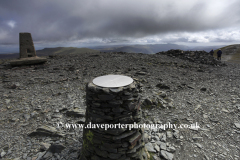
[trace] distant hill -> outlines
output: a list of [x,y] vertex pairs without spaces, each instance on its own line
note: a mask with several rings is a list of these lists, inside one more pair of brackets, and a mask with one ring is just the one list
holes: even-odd
[[[167,43],[169,44],[158,44],[138,45],[125,45],[99,46],[87,48],[66,47],[49,48],[45,48],[41,50],[36,50],[37,56],[48,56],[54,54],[67,54],[84,53],[88,53],[107,52],[119,52],[138,53],[152,54],[157,53],[163,51],[167,51],[171,49],[178,49],[186,51],[187,50],[194,50],[192,51],[199,50],[203,50],[207,52],[208,52],[212,49],[217,49],[222,47],[224,46],[206,46],[190,47],[185,45],[181,45],[173,44]],[[8,59],[19,58],[19,53],[16,53],[12,54],[0,54],[0,59]]]
[[19,53],[11,53],[7,54],[0,54],[0,59],[12,59],[19,58]]
[[[92,49],[87,48],[83,48],[69,47],[58,47],[56,48],[45,48],[41,50],[37,50],[36,52],[37,56],[47,56],[55,54],[67,54],[88,53],[96,53],[100,51]],[[19,58],[19,53],[14,53],[10,54],[0,54],[0,59],[10,59]]]
[[41,50],[37,50],[36,53],[39,56],[47,56],[53,54],[70,54],[85,53],[97,53],[100,51],[96,50],[87,48],[83,48],[69,47],[59,47],[55,48],[45,48]]
[[102,52],[123,52],[134,53],[138,53],[153,54],[162,51],[166,51],[172,49],[177,49],[186,50],[190,48],[188,46],[173,44],[151,44],[149,45],[133,45],[119,46],[121,45],[114,46],[108,47],[110,46],[103,46],[95,47],[91,48],[94,49],[98,50]]
[[119,45],[108,47],[110,46],[104,46],[92,47],[92,49],[94,49],[98,50],[102,52],[120,52],[137,53],[141,53],[152,54],[157,53],[163,51],[167,51],[171,49],[178,49],[186,51],[187,50],[203,50],[207,52],[208,52],[212,49],[217,49],[224,46],[204,46],[190,47],[185,45],[181,45],[173,44],[167,43],[169,44],[158,44],[140,45],[127,45],[123,46]]
[[[230,45],[219,48],[220,49],[221,49],[223,53],[222,56],[222,60],[225,61],[236,63],[240,63],[240,44],[232,44],[234,45]],[[217,49],[215,50],[214,51],[214,57],[218,58],[217,57],[217,53],[218,49]]]

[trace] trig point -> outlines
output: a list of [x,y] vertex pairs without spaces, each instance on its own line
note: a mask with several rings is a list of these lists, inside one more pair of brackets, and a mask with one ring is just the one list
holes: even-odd
[[19,33],[19,42],[20,58],[17,60],[10,61],[10,63],[12,66],[27,65],[32,65],[42,63],[44,63],[48,60],[45,58],[41,58],[36,56],[36,53],[34,45],[32,38],[31,33]]
[[19,33],[19,40],[20,54],[20,58],[35,57],[36,57],[36,53],[32,38],[31,33]]

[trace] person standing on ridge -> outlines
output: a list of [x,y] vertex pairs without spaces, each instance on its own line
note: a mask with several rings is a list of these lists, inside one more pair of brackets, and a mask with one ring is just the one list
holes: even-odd
[[214,52],[213,49],[209,52],[212,57],[214,53]]
[[221,60],[221,58],[222,52],[220,48],[217,53],[217,60]]

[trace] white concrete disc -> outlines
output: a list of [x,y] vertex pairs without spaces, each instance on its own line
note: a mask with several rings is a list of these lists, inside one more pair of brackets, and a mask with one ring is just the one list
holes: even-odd
[[134,80],[130,77],[121,75],[107,75],[105,76],[101,76],[94,79],[93,78],[93,83],[98,86],[103,87],[107,87],[112,88],[126,86],[132,83],[133,81]]

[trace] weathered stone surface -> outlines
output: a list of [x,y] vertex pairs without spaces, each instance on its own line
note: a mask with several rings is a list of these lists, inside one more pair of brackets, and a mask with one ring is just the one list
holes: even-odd
[[[188,61],[202,64],[213,65],[224,65],[224,64],[217,60],[211,55],[208,52],[204,51],[194,51],[196,52],[189,51],[175,50],[174,49],[167,51],[165,53],[165,51],[157,53],[158,54],[164,54],[173,57],[177,57],[181,59],[188,60]],[[183,65],[182,67],[184,67]]]
[[166,143],[159,141],[155,142],[160,146],[161,150],[166,150],[166,148],[167,150]]
[[173,134],[174,137],[178,139],[179,139],[180,135],[179,132],[180,134],[179,130],[175,130]]
[[9,62],[11,65],[11,66],[15,66],[28,65],[39,64],[47,62],[47,59],[46,58],[38,57],[31,57],[27,58],[23,58],[15,60],[13,60]]
[[36,57],[36,53],[32,38],[31,33],[19,33],[19,42],[20,54],[20,58]]
[[154,149],[158,152],[160,151],[160,149],[158,145],[155,145]]
[[4,152],[3,150],[0,155],[1,158],[3,158],[6,154],[5,150]]
[[58,143],[54,143],[53,145],[52,143],[48,150],[49,151],[53,153],[61,153],[62,150],[66,148],[65,147],[63,144]]
[[235,127],[240,129],[240,123],[234,123]]
[[155,86],[161,89],[167,89],[167,90],[171,88],[167,85],[162,83],[160,83]]
[[96,153],[98,155],[102,157],[107,158],[108,156],[108,152],[106,151],[100,150],[99,148],[95,147],[94,150]]
[[112,153],[108,154],[108,157],[112,159],[118,159],[122,156],[124,155],[121,154]]
[[110,90],[111,92],[118,93],[123,91],[123,87],[119,87],[117,88],[110,88]]
[[137,142],[142,136],[142,134],[137,131],[137,132],[130,137],[129,138],[128,142],[133,146],[137,143]]
[[150,152],[151,152],[155,153],[156,151],[153,146],[152,143],[148,142],[149,143],[145,144],[146,149]]
[[148,73],[141,71],[135,73],[138,75],[146,75]]
[[[4,144],[0,149],[0,153],[4,151],[7,154],[1,159],[17,159],[36,160],[40,148],[39,143],[42,142],[50,144],[56,141],[63,143],[66,148],[60,153],[55,153],[47,159],[77,159],[83,144],[82,129],[76,129],[56,128],[61,133],[66,133],[65,137],[40,136],[30,137],[25,135],[42,125],[49,125],[55,127],[57,122],[76,124],[81,118],[66,116],[66,111],[75,107],[85,110],[86,106],[85,102],[86,94],[84,90],[87,81],[92,77],[102,75],[108,73],[113,73],[117,70],[130,75],[134,75],[137,80],[144,85],[136,85],[136,90],[140,91],[141,102],[147,97],[154,102],[158,102],[152,98],[164,99],[158,94],[163,91],[155,86],[163,82],[172,88],[166,91],[167,95],[164,100],[168,103],[168,96],[173,99],[173,108],[163,107],[161,106],[143,110],[144,114],[141,123],[146,123],[155,124],[161,121],[159,124],[164,124],[170,121],[172,124],[190,124],[198,122],[200,126],[199,130],[179,129],[178,139],[166,138],[167,152],[172,153],[169,149],[172,144],[175,147],[174,158],[181,160],[190,159],[239,159],[237,144],[240,131],[233,123],[239,123],[239,104],[240,100],[239,93],[239,65],[235,64],[229,64],[225,67],[204,64],[196,62],[193,63],[185,60],[162,55],[129,54],[105,53],[100,56],[99,60],[89,56],[91,53],[86,54],[64,55],[57,55],[50,59],[48,63],[44,65],[32,66],[22,66],[11,68],[7,68],[6,62],[2,61],[4,68],[0,69],[0,96],[2,101],[0,101],[0,144]],[[148,134],[150,142],[158,133],[162,133],[166,134],[166,130],[160,130],[154,131],[145,129],[144,133]],[[141,66],[146,67],[149,72],[149,76],[143,76],[135,75],[136,71],[140,70]],[[9,87],[17,82],[21,85],[15,89],[9,89]],[[97,145],[102,145],[102,139],[97,137],[98,141],[93,140]],[[35,111],[39,112],[37,116],[32,118],[30,114]],[[127,151],[129,146],[123,145],[121,151]],[[199,91],[202,87],[206,87],[208,91],[204,92]],[[55,114],[62,115],[61,118],[53,118]],[[194,134],[201,138],[194,140],[192,138]],[[200,149],[195,143],[200,143],[204,149]],[[70,66],[74,66],[75,71],[69,71]],[[201,107],[194,111],[195,107],[200,103]],[[101,109],[111,107],[111,104],[107,107],[98,106]],[[38,105],[42,106],[40,110],[35,110]],[[104,90],[99,90],[100,94],[105,94]],[[109,111],[102,111],[104,115],[109,113]],[[24,114],[29,116],[28,120],[24,118]],[[126,89],[124,91],[116,93],[120,95],[124,93]],[[175,118],[175,114],[179,116],[179,121]],[[174,129],[168,129],[175,134]],[[123,103],[119,106],[126,108]],[[198,72],[199,68],[205,72]],[[126,92],[131,92],[129,87]],[[92,99],[97,104],[98,100]],[[55,113],[57,108],[60,113]],[[113,144],[119,144],[119,141],[115,142]],[[147,84],[143,79],[148,80]],[[228,112],[224,111],[222,108],[226,109]],[[161,153],[156,153],[157,157]]]
[[37,127],[36,131],[33,132],[28,135],[31,136],[42,135],[49,136],[59,136],[61,137],[65,135],[61,133],[59,133],[56,129],[56,128],[49,126],[42,126],[38,128]]
[[98,97],[100,100],[107,101],[114,99],[115,96],[113,95],[105,95],[101,94],[103,95],[98,95]]
[[20,59],[10,61],[11,66],[31,65],[35,64],[39,64],[47,62],[47,59],[45,58],[41,58],[36,56],[36,53],[32,38],[31,33],[19,33],[19,41],[20,55]]
[[51,146],[51,144],[42,142],[41,144],[40,142],[40,150],[45,151]]
[[84,117],[85,115],[85,111],[80,109],[71,109],[73,110],[69,110],[65,113],[69,116],[73,116],[80,117]]
[[173,137],[173,133],[170,131],[168,131],[166,132],[167,138],[172,138]]
[[168,146],[170,147],[167,147],[167,151],[172,153],[176,151],[176,148],[172,146]]
[[113,141],[114,140],[122,139],[134,134],[135,133],[137,132],[133,130],[133,131],[126,132],[120,135],[116,136],[113,137]]
[[173,158],[173,154],[163,150],[161,150],[160,154],[161,152],[161,156],[162,156],[167,160],[172,160]]

